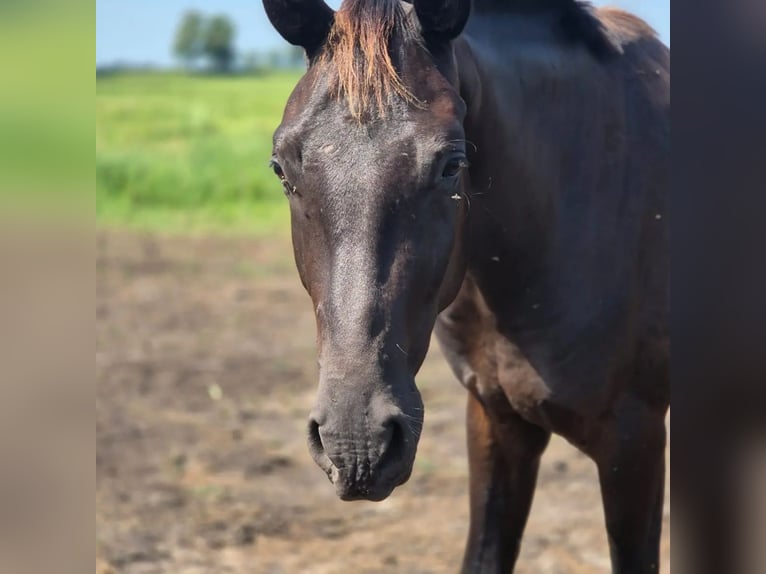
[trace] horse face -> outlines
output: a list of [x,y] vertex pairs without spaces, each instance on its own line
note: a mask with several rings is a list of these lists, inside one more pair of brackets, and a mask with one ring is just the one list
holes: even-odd
[[423,403],[413,380],[425,357],[436,315],[455,297],[464,273],[461,234],[467,207],[463,191],[466,156],[463,126],[465,107],[443,66],[419,42],[399,46],[399,69],[417,69],[418,85],[410,87],[420,105],[397,100],[380,113],[363,119],[353,114],[348,100],[338,96],[327,76],[327,66],[312,65],[289,99],[281,125],[275,133],[272,164],[290,202],[294,254],[300,277],[313,301],[317,324],[320,379],[317,398],[309,420],[309,449],[316,462],[327,473],[341,499],[381,500],[409,478],[423,421]]

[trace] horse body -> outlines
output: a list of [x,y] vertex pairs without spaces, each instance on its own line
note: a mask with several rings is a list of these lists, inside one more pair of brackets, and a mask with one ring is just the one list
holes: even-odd
[[[571,0],[498,2],[477,0],[469,19],[466,0],[424,0],[411,6],[350,0],[344,18],[376,20],[392,34],[383,43],[402,82],[388,112],[365,119],[348,93],[344,103],[320,64],[338,32],[322,2],[291,21],[289,1],[265,0],[271,19],[288,40],[305,46],[311,66],[291,98],[275,140],[275,157],[290,168],[278,172],[290,191],[296,263],[316,308],[320,350],[320,393],[310,427],[310,451],[344,498],[382,499],[409,476],[423,414],[413,378],[424,358],[432,326],[455,375],[468,390],[467,424],[471,486],[471,522],[463,572],[507,572],[513,569],[534,491],[539,461],[552,432],[562,435],[590,456],[598,466],[614,572],[657,572],[664,483],[665,417],[669,404],[669,278],[667,190],[669,173],[669,52],[642,21],[617,10],[593,11]],[[341,87],[352,90],[356,64],[368,80],[376,73],[374,49],[361,42],[353,48],[354,62],[336,61]],[[470,166],[455,177],[453,165],[464,156]]]
[[471,218],[467,279],[456,301],[438,318],[436,333],[454,372],[471,393],[468,416],[472,482],[472,531],[464,565],[466,571],[507,570],[512,566],[531,501],[537,466],[550,432],[558,432],[593,457],[599,466],[616,571],[650,571],[657,568],[665,438],[664,417],[669,401],[668,290],[668,230],[665,192],[669,175],[669,54],[656,38],[632,18],[607,12],[603,22],[621,40],[619,57],[600,59],[583,46],[575,52],[551,38],[550,27],[527,17],[474,16],[457,51],[458,67],[465,78],[466,138],[475,144],[470,180]]
[[[490,30],[526,29],[521,41],[510,34],[504,39],[485,32],[479,13],[473,17],[460,45],[456,47],[458,66],[469,87],[461,94],[467,103],[466,134],[471,165],[468,276],[475,289],[466,286],[460,300],[471,292],[483,298],[498,332],[518,346],[544,380],[552,399],[583,418],[601,415],[625,385],[622,381],[637,355],[655,348],[657,353],[666,345],[668,312],[668,214],[664,198],[669,172],[669,119],[667,51],[653,36],[637,36],[620,46],[624,53],[603,63],[581,46],[573,56],[571,46],[558,46],[540,31],[541,38],[530,38],[531,22],[498,24],[496,14],[490,15]],[[648,396],[638,387],[642,400],[662,401],[663,380],[652,384]],[[667,371],[667,357],[656,356],[658,374]]]

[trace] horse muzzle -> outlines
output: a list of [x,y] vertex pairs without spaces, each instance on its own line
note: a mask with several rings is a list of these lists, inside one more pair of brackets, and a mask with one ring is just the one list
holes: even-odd
[[308,443],[311,456],[332,482],[340,499],[345,501],[360,500],[380,501],[388,497],[395,488],[408,480],[412,470],[419,435],[401,412],[375,420],[374,413],[367,412],[363,417],[354,417],[360,424],[350,425],[348,419],[334,419],[327,415],[314,412],[310,418]]

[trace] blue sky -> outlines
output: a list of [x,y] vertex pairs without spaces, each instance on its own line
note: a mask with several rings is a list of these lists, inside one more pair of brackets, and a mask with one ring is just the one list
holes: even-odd
[[[96,0],[96,63],[100,65],[115,62],[145,63],[157,65],[167,65],[173,62],[170,50],[175,29],[182,13],[190,8],[207,13],[225,13],[237,24],[237,47],[241,52],[266,50],[284,45],[283,41],[271,27],[266,17],[260,0]],[[631,11],[644,18],[655,28],[666,43],[670,43],[669,0],[620,0],[598,1],[592,3],[598,5],[616,5]],[[335,8],[340,4],[340,0],[329,0],[328,4]]]

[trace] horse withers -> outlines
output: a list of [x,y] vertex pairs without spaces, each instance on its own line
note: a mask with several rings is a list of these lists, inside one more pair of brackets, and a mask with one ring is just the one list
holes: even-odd
[[336,13],[320,0],[263,0],[270,21],[288,42],[304,47],[309,67],[289,98],[274,140],[272,163],[290,204],[295,262],[316,314],[320,381],[309,423],[309,450],[344,500],[382,500],[410,476],[423,421],[423,405],[414,381],[434,331],[457,378],[466,387],[471,519],[463,572],[508,572],[513,569],[533,496],[540,458],[553,432],[559,433],[597,463],[614,573],[658,572],[664,488],[665,416],[669,407],[669,214],[666,208],[669,165],[669,51],[643,21],[618,9],[596,9],[575,0],[459,0],[345,0]]

